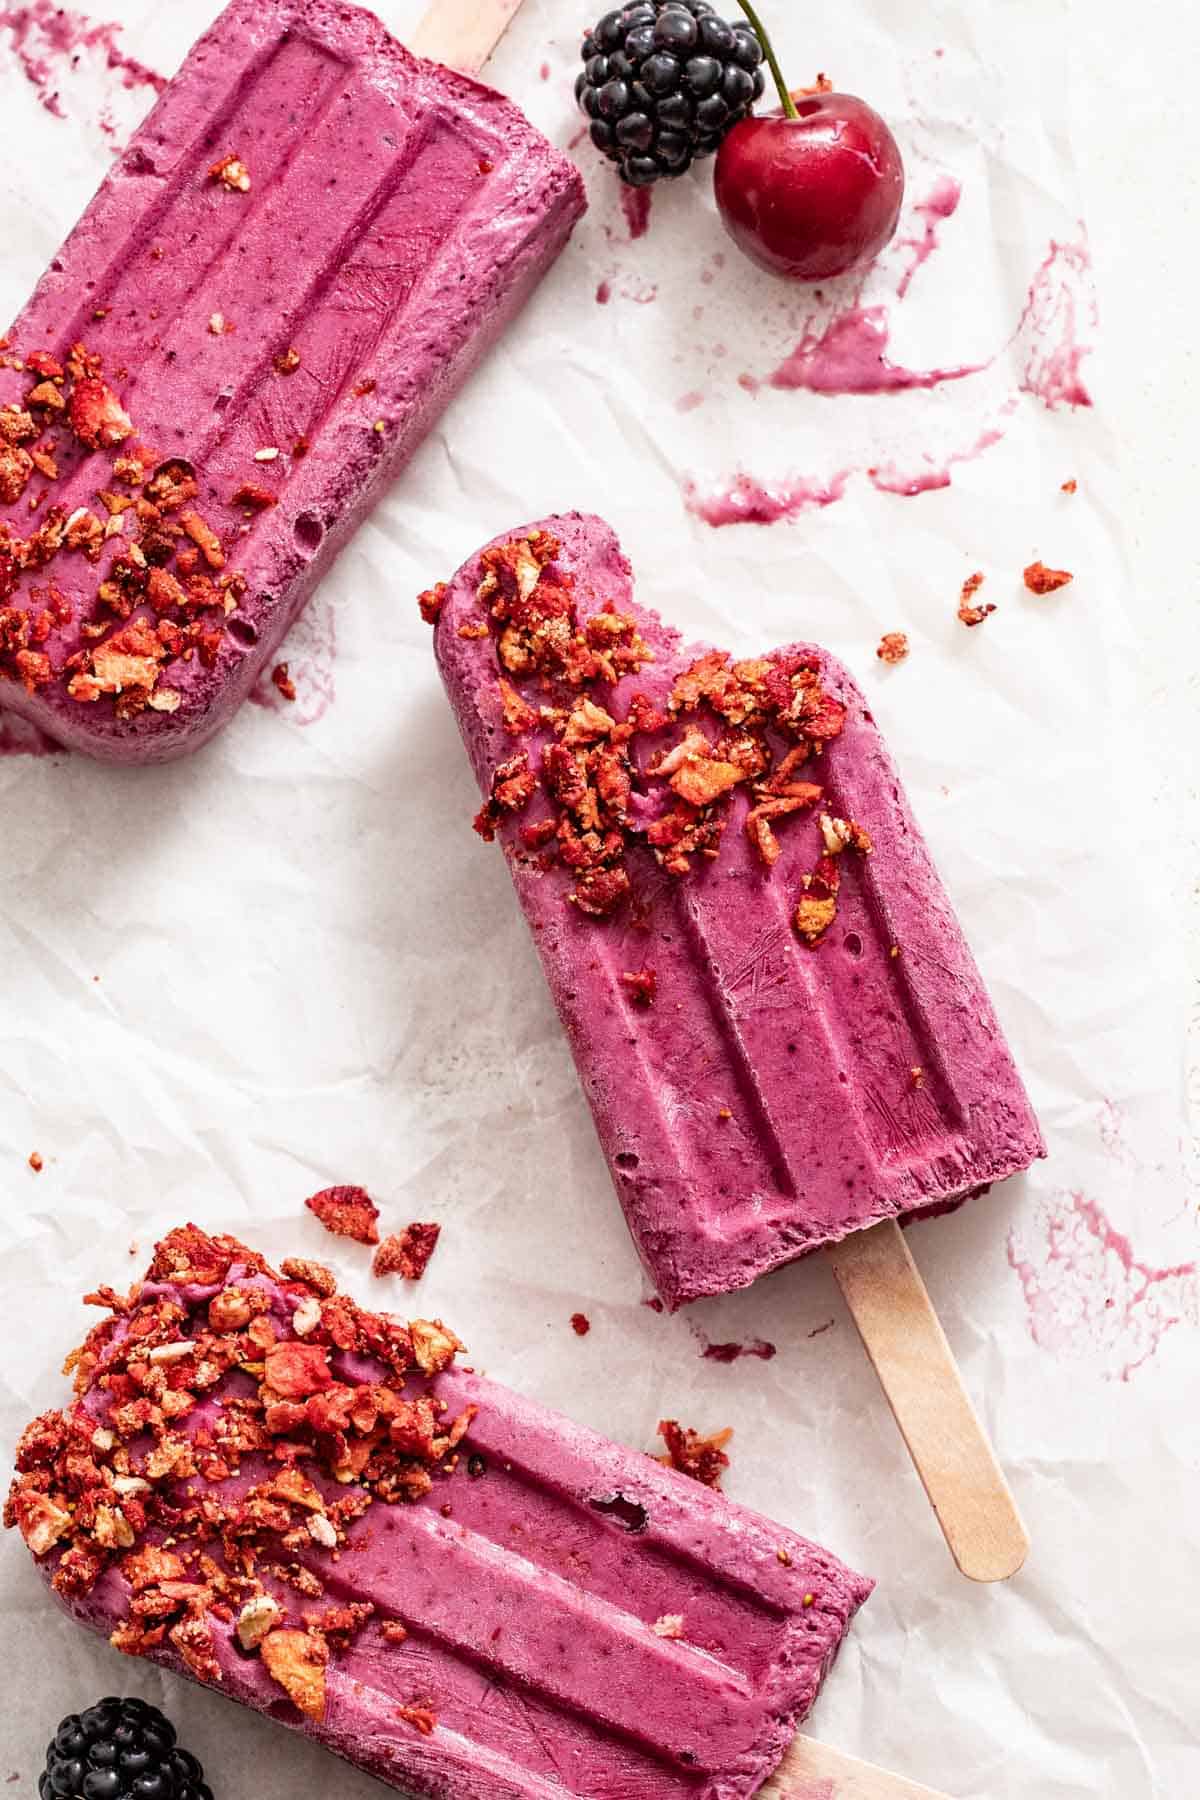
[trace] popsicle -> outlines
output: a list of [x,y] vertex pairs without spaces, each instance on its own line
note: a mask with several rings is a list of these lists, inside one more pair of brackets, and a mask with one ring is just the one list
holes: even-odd
[[[464,74],[408,54],[369,12],[336,0],[233,0],[170,83],[0,346],[0,706],[16,711],[67,746],[118,762],[164,761],[204,744],[242,702],[340,549],[560,253],[586,202],[579,174],[509,102]],[[440,0],[416,35],[423,50],[467,68],[481,66],[519,1]]]
[[124,1298],[105,1288],[89,1298],[110,1310],[72,1360],[76,1395],[65,1411],[43,1414],[23,1435],[7,1509],[67,1612],[123,1650],[188,1675],[310,1736],[393,1787],[437,1799],[730,1800],[755,1793],[783,1758],[871,1584],[822,1549],[641,1454],[624,1450],[453,1363],[462,1345],[441,1322],[400,1320],[360,1310],[317,1263],[287,1260],[278,1273],[245,1245],[186,1226],[159,1244],[146,1280]]
[[[1000,1483],[896,1223],[947,1209],[1044,1155],[1042,1137],[985,990],[864,698],[846,671],[819,647],[800,643],[739,663],[707,646],[684,647],[677,632],[634,600],[630,568],[609,526],[576,513],[504,535],[424,599],[442,675],[486,803],[476,826],[501,842],[578,1066],[616,1189],[645,1266],[669,1307],[732,1290],[817,1247],[834,1245],[834,1265],[948,1531]],[[1002,1542],[957,1544],[975,1571],[1010,1573],[1025,1544],[1006,1498]]]

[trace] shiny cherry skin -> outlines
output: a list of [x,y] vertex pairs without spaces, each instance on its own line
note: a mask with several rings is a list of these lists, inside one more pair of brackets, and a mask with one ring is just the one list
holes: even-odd
[[820,281],[843,275],[873,260],[895,233],[905,187],[904,166],[897,143],[885,121],[868,104],[851,95],[830,92],[803,97],[796,102],[799,117],[792,119],[780,112],[754,116],[738,124],[722,142],[715,170],[716,197],[727,230],[744,253],[765,269],[798,281]]

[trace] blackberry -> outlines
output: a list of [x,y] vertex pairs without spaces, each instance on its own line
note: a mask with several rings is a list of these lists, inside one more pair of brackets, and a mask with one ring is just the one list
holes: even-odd
[[647,186],[661,178],[683,175],[696,159],[714,154],[729,131],[752,111],[765,86],[763,45],[749,21],[725,22],[707,0],[635,0],[609,13],[585,36],[582,51],[584,67],[576,81],[576,98],[591,122],[591,138],[630,186]]
[[196,1757],[176,1746],[175,1731],[163,1714],[138,1698],[107,1697],[80,1715],[70,1715],[61,1722],[47,1751],[45,1769],[39,1780],[39,1800],[214,1800]]

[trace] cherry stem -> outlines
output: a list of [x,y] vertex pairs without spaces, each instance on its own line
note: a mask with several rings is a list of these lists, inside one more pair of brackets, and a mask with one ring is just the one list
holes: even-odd
[[740,5],[750,21],[761,43],[779,93],[785,117],[792,119],[799,119],[799,113],[789,91],[770,37],[750,0],[739,0]]

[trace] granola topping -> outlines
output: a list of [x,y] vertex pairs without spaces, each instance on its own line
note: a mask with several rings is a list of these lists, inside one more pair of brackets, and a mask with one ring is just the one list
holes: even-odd
[[[32,378],[22,403],[0,406],[0,506],[25,502],[38,521],[30,532],[0,520],[0,680],[16,681],[31,693],[61,683],[70,699],[83,706],[106,700],[120,719],[179,710],[183,693],[162,677],[176,661],[214,667],[222,646],[225,621],[247,591],[244,576],[223,573],[228,557],[218,531],[191,505],[201,492],[193,464],[180,457],[164,460],[136,440],[135,424],[97,354],[77,342],[63,362],[39,350],[5,362]],[[70,602],[55,583],[56,563],[72,557],[97,567],[92,596]],[[88,501],[70,508],[55,503],[55,484],[90,465],[89,458],[102,458]],[[232,500],[249,520],[277,498],[256,483],[245,483]],[[69,626],[77,649],[60,642]]]
[[[463,1346],[440,1321],[401,1321],[363,1311],[337,1291],[322,1265],[291,1262],[281,1275],[239,1242],[187,1226],[162,1240],[146,1280],[122,1297],[105,1288],[87,1298],[108,1314],[67,1362],[75,1381],[75,1401],[32,1422],[21,1440],[3,1523],[20,1531],[35,1558],[51,1560],[53,1586],[67,1600],[87,1595],[108,1569],[117,1568],[128,1589],[127,1610],[111,1639],[127,1655],[146,1655],[170,1648],[200,1681],[219,1685],[218,1632],[232,1633],[242,1654],[259,1656],[272,1679],[306,1718],[322,1719],[330,1662],[372,1623],[374,1607],[359,1602],[303,1611],[324,1594],[326,1563],[354,1548],[346,1533],[375,1507],[407,1504],[428,1494],[470,1428],[473,1407],[454,1418],[428,1392],[405,1393],[409,1380],[445,1369]],[[303,1338],[294,1334],[296,1317],[315,1311],[317,1321]],[[394,1623],[380,1639],[399,1645],[404,1629]],[[338,1372],[343,1354],[357,1367],[354,1376]]]
[[[512,814],[537,811],[505,837],[514,860],[545,870],[556,863],[570,874],[570,901],[590,918],[605,919],[632,900],[637,909],[630,853],[643,848],[669,877],[684,878],[719,858],[734,799],[746,797],[745,832],[768,871],[781,857],[780,822],[820,806],[825,793],[810,767],[846,727],[846,706],[827,690],[818,658],[796,650],[736,662],[724,651],[707,651],[678,676],[661,706],[637,690],[622,704],[610,690],[654,661],[636,618],[608,602],[581,620],[573,576],[559,565],[559,540],[540,530],[483,552],[477,593],[481,614],[458,625],[458,636],[490,637],[496,654],[496,708],[505,733],[520,740],[539,730],[541,750],[522,747],[495,768],[490,795],[475,819],[475,829],[490,843]],[[850,837],[825,855],[830,865],[805,878],[796,925],[807,942],[817,943],[836,915],[837,876],[830,859],[847,847],[863,847]],[[652,971],[631,971],[624,978],[634,1000],[648,1005],[654,998]],[[448,594],[444,583],[419,598],[423,617],[436,623]]]

